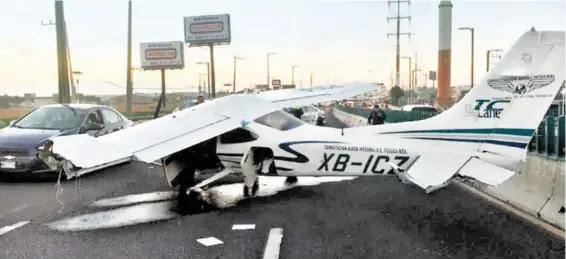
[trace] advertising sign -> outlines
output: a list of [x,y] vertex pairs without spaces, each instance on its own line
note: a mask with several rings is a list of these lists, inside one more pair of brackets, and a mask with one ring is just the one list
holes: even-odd
[[276,87],[280,87],[281,85],[281,80],[279,79],[273,79],[272,82],[272,84],[274,88]]
[[145,70],[160,69],[180,69],[184,68],[184,53],[183,42],[179,41],[172,42],[140,43],[140,58],[141,68]]
[[218,15],[210,15],[198,16],[184,17],[185,43],[189,43],[191,48],[210,44],[229,44],[231,41],[230,18],[230,14],[220,14]]
[[429,71],[429,80],[433,80],[431,81],[437,80],[437,75],[436,71]]

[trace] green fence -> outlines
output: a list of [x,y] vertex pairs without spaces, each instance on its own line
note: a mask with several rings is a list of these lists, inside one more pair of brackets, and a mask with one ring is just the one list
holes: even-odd
[[565,153],[565,116],[547,116],[541,123],[538,128],[534,136],[529,145],[529,151],[537,153],[543,155],[560,159],[564,159]]
[[[550,157],[563,160],[565,157],[565,115],[558,116],[559,110],[550,108],[545,118],[539,126],[529,145],[529,151]],[[435,116],[437,113],[418,112],[396,111],[388,110],[390,111],[386,111],[387,116],[386,123],[392,123],[422,120]],[[339,105],[335,105],[335,108],[345,112],[367,118],[371,110],[355,107],[346,107]]]
[[[387,123],[395,123],[409,121],[414,121],[426,119],[434,116],[438,113],[428,112],[419,112],[415,111],[415,112],[402,111],[390,110],[385,111],[387,117],[385,121]],[[345,112],[353,114],[367,118],[371,110],[357,107],[345,107],[340,105],[336,105],[335,108]]]

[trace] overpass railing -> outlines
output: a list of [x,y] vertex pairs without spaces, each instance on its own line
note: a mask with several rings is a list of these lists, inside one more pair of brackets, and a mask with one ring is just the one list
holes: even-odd
[[[537,153],[544,156],[561,160],[565,160],[565,116],[563,115],[558,116],[559,112],[554,109],[549,109],[547,115],[539,126],[528,147],[529,152]],[[426,119],[435,116],[437,113],[423,112],[414,112],[387,110],[386,113],[387,117],[385,121],[387,123],[394,123],[410,121],[416,121]],[[345,112],[367,118],[371,110],[358,107],[346,107],[336,104],[335,108]]]

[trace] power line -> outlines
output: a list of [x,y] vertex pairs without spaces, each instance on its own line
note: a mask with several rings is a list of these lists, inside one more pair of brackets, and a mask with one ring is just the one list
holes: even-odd
[[400,78],[400,36],[404,35],[411,36],[411,33],[407,32],[401,32],[401,19],[407,19],[411,22],[411,16],[401,16],[401,11],[400,7],[402,3],[408,3],[410,6],[410,0],[388,0],[388,7],[392,4],[397,4],[397,15],[395,16],[387,17],[387,21],[396,20],[396,33],[388,33],[387,36],[396,36],[396,67],[395,82],[395,86],[399,86]]

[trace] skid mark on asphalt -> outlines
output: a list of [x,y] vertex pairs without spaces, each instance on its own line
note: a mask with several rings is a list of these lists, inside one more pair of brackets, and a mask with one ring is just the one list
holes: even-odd
[[[181,216],[171,211],[174,202],[169,200],[163,201],[165,199],[174,197],[175,192],[156,192],[152,193],[137,194],[99,200],[90,205],[94,207],[109,206],[118,206],[139,203],[143,203],[129,206],[116,208],[111,210],[98,212],[66,218],[46,224],[49,228],[60,231],[79,231],[121,227],[170,219]],[[255,197],[263,197],[275,195],[279,192],[300,186],[312,186],[329,182],[336,182],[355,179],[357,177],[299,177],[298,183],[291,185],[284,184],[285,177],[270,177],[260,176],[259,181],[260,187],[258,192]],[[212,187],[208,191],[213,202],[216,207],[222,209],[234,206],[240,201],[246,199],[243,195],[243,183],[238,183]]]
[[[259,182],[260,188],[254,197],[263,197],[272,196],[280,192],[300,186],[312,186],[322,184],[320,183],[337,182],[354,179],[357,177],[298,177],[299,181],[295,184],[291,185],[286,185],[284,182],[285,177],[273,177],[259,176]],[[215,206],[219,208],[226,208],[235,206],[239,202],[246,199],[243,195],[243,191],[244,183],[237,183],[235,184],[230,184],[214,187],[209,189],[210,196]]]
[[0,228],[0,235],[6,234],[7,233],[13,230],[26,225],[31,222],[29,221],[22,221],[15,224],[8,226],[7,226]]
[[155,202],[169,200],[175,198],[176,193],[172,191],[167,192],[160,192],[137,194],[129,195],[113,198],[107,198],[98,200],[89,205],[91,206],[102,207],[110,207],[117,206],[132,205],[138,203],[142,203]]
[[69,218],[53,222],[48,224],[50,228],[61,231],[73,231],[90,230],[106,228],[113,228],[170,219],[174,218],[178,216],[176,213],[170,211],[172,202],[168,201],[154,203],[142,204],[120,208],[108,211],[97,212],[93,213]]

